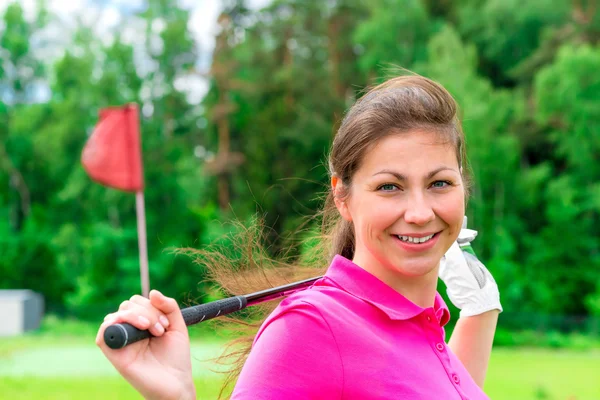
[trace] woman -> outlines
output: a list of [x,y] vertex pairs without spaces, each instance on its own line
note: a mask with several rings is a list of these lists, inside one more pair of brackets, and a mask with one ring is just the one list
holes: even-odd
[[[440,84],[419,76],[404,76],[391,79],[368,92],[347,113],[334,139],[329,160],[332,186],[323,213],[325,232],[330,238],[330,264],[324,276],[309,289],[296,293],[282,301],[260,327],[232,395],[236,399],[488,399],[482,390],[500,305],[497,286],[485,268],[470,269],[456,242],[462,227],[469,181],[467,171],[464,140],[454,99]],[[148,300],[136,295],[121,305],[119,312],[107,316],[98,333],[97,343],[119,372],[146,398],[195,398],[187,331],[175,301],[153,291]],[[141,329],[149,329],[156,337],[113,352],[101,340],[105,326],[118,322],[127,322]],[[443,326],[449,321],[449,311],[437,291],[438,275],[445,281],[450,298],[462,312],[452,338],[447,346]]]

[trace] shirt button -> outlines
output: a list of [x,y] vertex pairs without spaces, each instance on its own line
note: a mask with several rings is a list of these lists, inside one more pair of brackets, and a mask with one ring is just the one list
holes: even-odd
[[437,343],[436,346],[437,350],[441,352],[444,351],[444,345],[441,343]]
[[453,381],[457,384],[461,383],[460,382],[460,379],[458,375],[457,374],[453,374],[452,377]]
[[431,322],[431,317],[429,316],[427,316],[427,321],[430,322]]

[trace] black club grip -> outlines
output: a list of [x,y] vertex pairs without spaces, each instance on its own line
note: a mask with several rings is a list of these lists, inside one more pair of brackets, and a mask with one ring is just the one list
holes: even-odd
[[182,309],[182,315],[187,326],[191,325],[240,310],[246,307],[247,301],[244,296],[236,296],[203,304]]
[[152,336],[148,330],[141,330],[127,323],[123,323],[119,324],[115,324],[107,327],[104,333],[104,340],[108,347],[112,349],[119,349],[129,344],[148,338]]
[[[247,306],[247,299],[243,295],[215,301],[208,303],[190,307],[181,310],[184,320],[187,326],[202,322],[213,318],[240,310]],[[141,330],[127,323],[115,324],[107,327],[104,333],[104,340],[108,347],[112,349],[119,349],[138,341],[152,337],[151,333],[146,330]]]

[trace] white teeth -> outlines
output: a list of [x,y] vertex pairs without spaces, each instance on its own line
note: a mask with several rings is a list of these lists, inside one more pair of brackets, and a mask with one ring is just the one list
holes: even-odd
[[433,234],[428,236],[419,238],[407,236],[402,236],[398,235],[398,238],[403,241],[410,243],[423,243],[428,241],[435,235]]

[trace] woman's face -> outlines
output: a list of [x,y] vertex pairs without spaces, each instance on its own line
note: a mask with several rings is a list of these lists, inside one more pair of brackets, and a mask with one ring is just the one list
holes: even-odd
[[[427,275],[435,270],[435,277],[440,260],[456,239],[461,228],[465,209],[464,199],[465,195],[460,168],[457,162],[456,152],[452,145],[441,142],[437,133],[422,131],[415,131],[389,136],[381,140],[364,157],[362,164],[353,177],[349,195],[343,202],[337,199],[336,204],[344,218],[353,222],[356,238],[354,262],[367,270],[383,275],[414,277]],[[341,185],[340,181],[334,178],[332,185]]]

